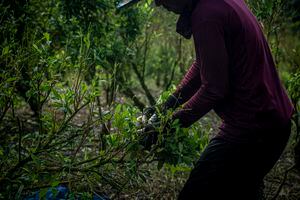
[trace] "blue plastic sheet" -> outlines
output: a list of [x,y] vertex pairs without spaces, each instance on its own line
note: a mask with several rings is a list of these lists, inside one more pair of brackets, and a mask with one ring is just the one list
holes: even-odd
[[[65,186],[61,185],[54,188],[48,188],[47,192],[45,196],[46,200],[65,200],[69,199],[68,197],[69,193],[69,189]],[[28,196],[22,199],[25,200],[39,200],[41,199],[40,195],[40,191],[36,191],[33,195]],[[101,196],[97,194],[94,194],[93,196],[93,200],[108,200],[110,199],[106,196]],[[81,199],[80,196],[76,196],[78,197],[74,199],[80,200]]]

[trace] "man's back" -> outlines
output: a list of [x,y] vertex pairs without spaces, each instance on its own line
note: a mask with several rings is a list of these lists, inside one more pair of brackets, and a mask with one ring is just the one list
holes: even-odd
[[[287,95],[280,82],[271,53],[259,23],[247,7],[243,0],[200,0],[192,16],[192,21],[197,58],[201,72],[203,69],[212,66],[204,66],[203,59],[207,59],[201,53],[201,45],[215,44],[208,37],[207,41],[200,38],[201,34],[196,33],[204,31],[200,29],[208,29],[207,35],[209,35],[209,26],[218,26],[220,34],[223,35],[227,53],[227,60],[219,60],[220,63],[227,63],[229,72],[228,75],[229,88],[225,98],[217,104],[214,108],[216,112],[224,121],[222,128],[234,134],[235,130],[266,128],[276,125],[284,125],[291,117],[293,110],[292,105]],[[216,77],[222,79],[221,75]]]

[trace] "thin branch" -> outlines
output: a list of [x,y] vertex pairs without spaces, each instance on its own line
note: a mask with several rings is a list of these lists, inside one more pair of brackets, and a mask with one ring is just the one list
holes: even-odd
[[2,121],[5,116],[11,105],[10,101],[7,101],[6,105],[2,113],[1,112],[0,121],[1,123]]
[[132,90],[128,87],[124,88],[124,91],[121,92],[127,97],[131,99],[136,107],[140,110],[142,111],[145,107],[145,104],[141,102],[139,98],[137,98],[137,97]]
[[19,163],[21,160],[21,151],[22,147],[21,144],[22,138],[22,134],[23,130],[22,132],[22,127],[19,117],[17,117],[17,121],[19,130],[18,133],[19,131],[18,138],[18,159]]
[[77,113],[90,103],[90,101],[87,101],[86,103],[81,106],[76,110],[75,110],[69,118],[64,122],[56,133],[52,133],[49,137],[45,144],[43,149],[48,148],[49,145],[52,141],[55,136],[55,135],[59,135],[62,132],[67,128],[67,123],[68,125],[70,121],[75,117]]
[[132,67],[134,71],[137,76],[140,83],[142,87],[145,92],[146,96],[148,100],[151,105],[155,105],[155,100],[150,91],[143,78],[138,69],[137,65],[134,63],[132,63]]

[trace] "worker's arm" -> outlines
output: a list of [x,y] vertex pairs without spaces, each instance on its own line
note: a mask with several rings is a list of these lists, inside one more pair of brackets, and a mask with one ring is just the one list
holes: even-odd
[[201,86],[188,101],[181,110],[174,114],[173,119],[178,119],[182,127],[188,127],[216,106],[220,102],[224,99],[228,92],[229,83],[228,82],[228,57],[224,37],[224,31],[222,26],[215,21],[205,21],[198,24],[197,30],[193,33],[197,58],[197,63],[199,63],[199,75],[201,78]]
[[200,87],[201,86],[200,69],[199,63],[198,63],[196,59],[191,66],[178,86],[176,90],[167,100],[164,105],[165,109],[169,109],[173,108],[174,109],[183,104],[191,98],[197,91]]

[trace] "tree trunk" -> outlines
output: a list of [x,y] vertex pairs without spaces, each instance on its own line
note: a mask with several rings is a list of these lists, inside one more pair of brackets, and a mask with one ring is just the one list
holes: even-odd
[[142,112],[145,107],[144,103],[141,102],[136,96],[133,91],[129,88],[124,88],[122,93],[127,97],[131,99],[133,101],[134,105],[138,107],[139,111],[140,109]]
[[150,92],[145,82],[143,77],[142,76],[139,72],[137,67],[136,64],[132,63],[132,67],[134,71],[137,76],[140,83],[142,87],[145,92],[147,98],[150,104],[151,105],[155,105],[155,103],[156,103],[154,98]]

